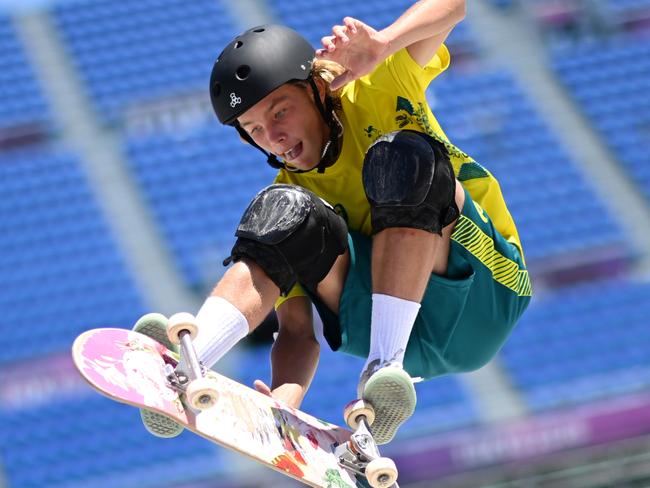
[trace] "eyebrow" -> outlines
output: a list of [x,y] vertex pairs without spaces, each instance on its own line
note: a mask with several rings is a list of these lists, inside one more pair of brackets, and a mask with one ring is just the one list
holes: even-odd
[[[284,101],[289,98],[289,97],[290,96],[285,94],[280,96],[273,100],[271,106],[264,112],[267,113],[273,110],[276,105]],[[250,121],[239,125],[242,127],[245,127],[253,123],[255,121]]]

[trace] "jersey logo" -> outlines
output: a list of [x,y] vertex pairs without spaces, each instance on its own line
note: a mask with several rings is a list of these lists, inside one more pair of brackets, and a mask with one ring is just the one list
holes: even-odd
[[436,132],[433,128],[429,119],[426,105],[419,101],[415,107],[412,102],[398,95],[396,103],[396,112],[395,121],[400,129],[410,124],[416,125],[424,132],[445,146],[452,157],[458,157],[467,160],[472,160],[469,156]]
[[379,132],[377,128],[376,129],[373,125],[369,125],[368,127],[364,129],[364,131],[366,134],[368,138],[373,138],[373,136],[379,136]]

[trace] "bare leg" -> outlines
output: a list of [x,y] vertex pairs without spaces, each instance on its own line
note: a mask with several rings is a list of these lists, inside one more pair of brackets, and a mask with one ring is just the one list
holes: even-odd
[[[372,280],[373,292],[392,296],[415,302],[421,302],[431,273],[443,275],[446,271],[450,245],[450,239],[455,222],[443,228],[442,237],[422,230],[405,228],[388,228],[374,236],[372,254]],[[456,203],[461,210],[464,203],[465,195],[460,183],[456,182]]]
[[[450,246],[450,239],[454,223],[444,228],[441,236],[415,229],[403,228],[388,228],[374,236],[372,252],[372,280],[373,290],[369,356],[359,381],[358,394],[374,406],[376,417],[372,429],[376,442],[382,444],[390,441],[401,424],[412,415],[416,404],[416,394],[410,377],[402,365],[408,341],[431,273],[445,274],[447,266]],[[464,191],[456,181],[456,203],[460,210],[464,203]]]
[[349,251],[347,251],[338,257],[327,276],[317,285],[317,293],[325,305],[334,313],[338,314],[340,299],[347,275],[350,260]]
[[[455,222],[442,229],[442,237],[419,230],[404,228],[393,228],[385,230],[374,236],[372,258],[372,283],[374,292],[393,296],[412,301],[421,301],[430,273],[445,275],[450,245],[450,239]],[[338,314],[340,298],[349,267],[349,250],[339,256],[328,274],[317,287],[317,292],[322,301],[329,309]],[[456,182],[456,202],[459,209],[464,205],[465,197],[461,184]]]
[[234,264],[224,275],[212,292],[212,296],[217,296],[225,299],[237,308],[245,317],[249,325],[249,332],[253,331],[267,316],[271,311],[280,294],[279,288],[274,283],[258,265],[250,260],[244,259]]

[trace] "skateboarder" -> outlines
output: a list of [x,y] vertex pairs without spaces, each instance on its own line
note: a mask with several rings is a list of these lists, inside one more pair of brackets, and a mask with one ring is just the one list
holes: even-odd
[[[243,140],[261,150],[278,173],[274,184],[262,189],[244,212],[236,232],[237,240],[227,261],[232,263],[196,316],[200,331],[195,343],[200,359],[209,367],[262,322],[275,305],[280,329],[272,350],[272,385],[257,381],[256,389],[299,407],[318,363],[319,349],[312,326],[312,302],[323,320],[325,337],[332,349],[367,358],[359,379],[358,394],[376,407],[373,433],[379,445],[391,440],[399,427],[413,412],[417,401],[412,377],[428,379],[444,374],[474,370],[484,365],[496,354],[530,301],[531,287],[516,227],[494,176],[448,140],[428,106],[424,92],[431,81],[448,67],[451,58],[443,42],[465,13],[464,0],[423,0],[414,5],[381,32],[350,16],[322,39],[322,48],[317,51],[295,31],[275,24],[247,30],[226,46],[215,63],[210,82],[211,101],[219,121],[235,128]],[[165,317],[147,316],[135,326],[155,334]],[[150,416],[144,423],[154,432],[173,434],[173,426]]]

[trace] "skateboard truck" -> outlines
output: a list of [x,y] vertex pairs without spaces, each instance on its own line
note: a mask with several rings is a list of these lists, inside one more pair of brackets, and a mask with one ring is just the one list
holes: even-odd
[[165,372],[172,387],[185,394],[189,405],[198,410],[205,410],[215,405],[218,399],[218,394],[212,381],[205,377],[205,370],[199,360],[192,342],[198,332],[198,328],[195,317],[191,314],[183,312],[170,316],[167,327],[167,334],[170,341],[175,344],[179,344],[181,348],[181,357],[187,361],[189,368],[188,374],[175,372],[168,364]]
[[348,441],[337,446],[334,451],[340,464],[353,472],[366,478],[372,488],[397,488],[397,470],[395,464],[390,458],[382,457],[369,429],[375,417],[373,408],[362,400],[355,400],[347,404],[344,410],[344,416],[347,424],[354,430]]

